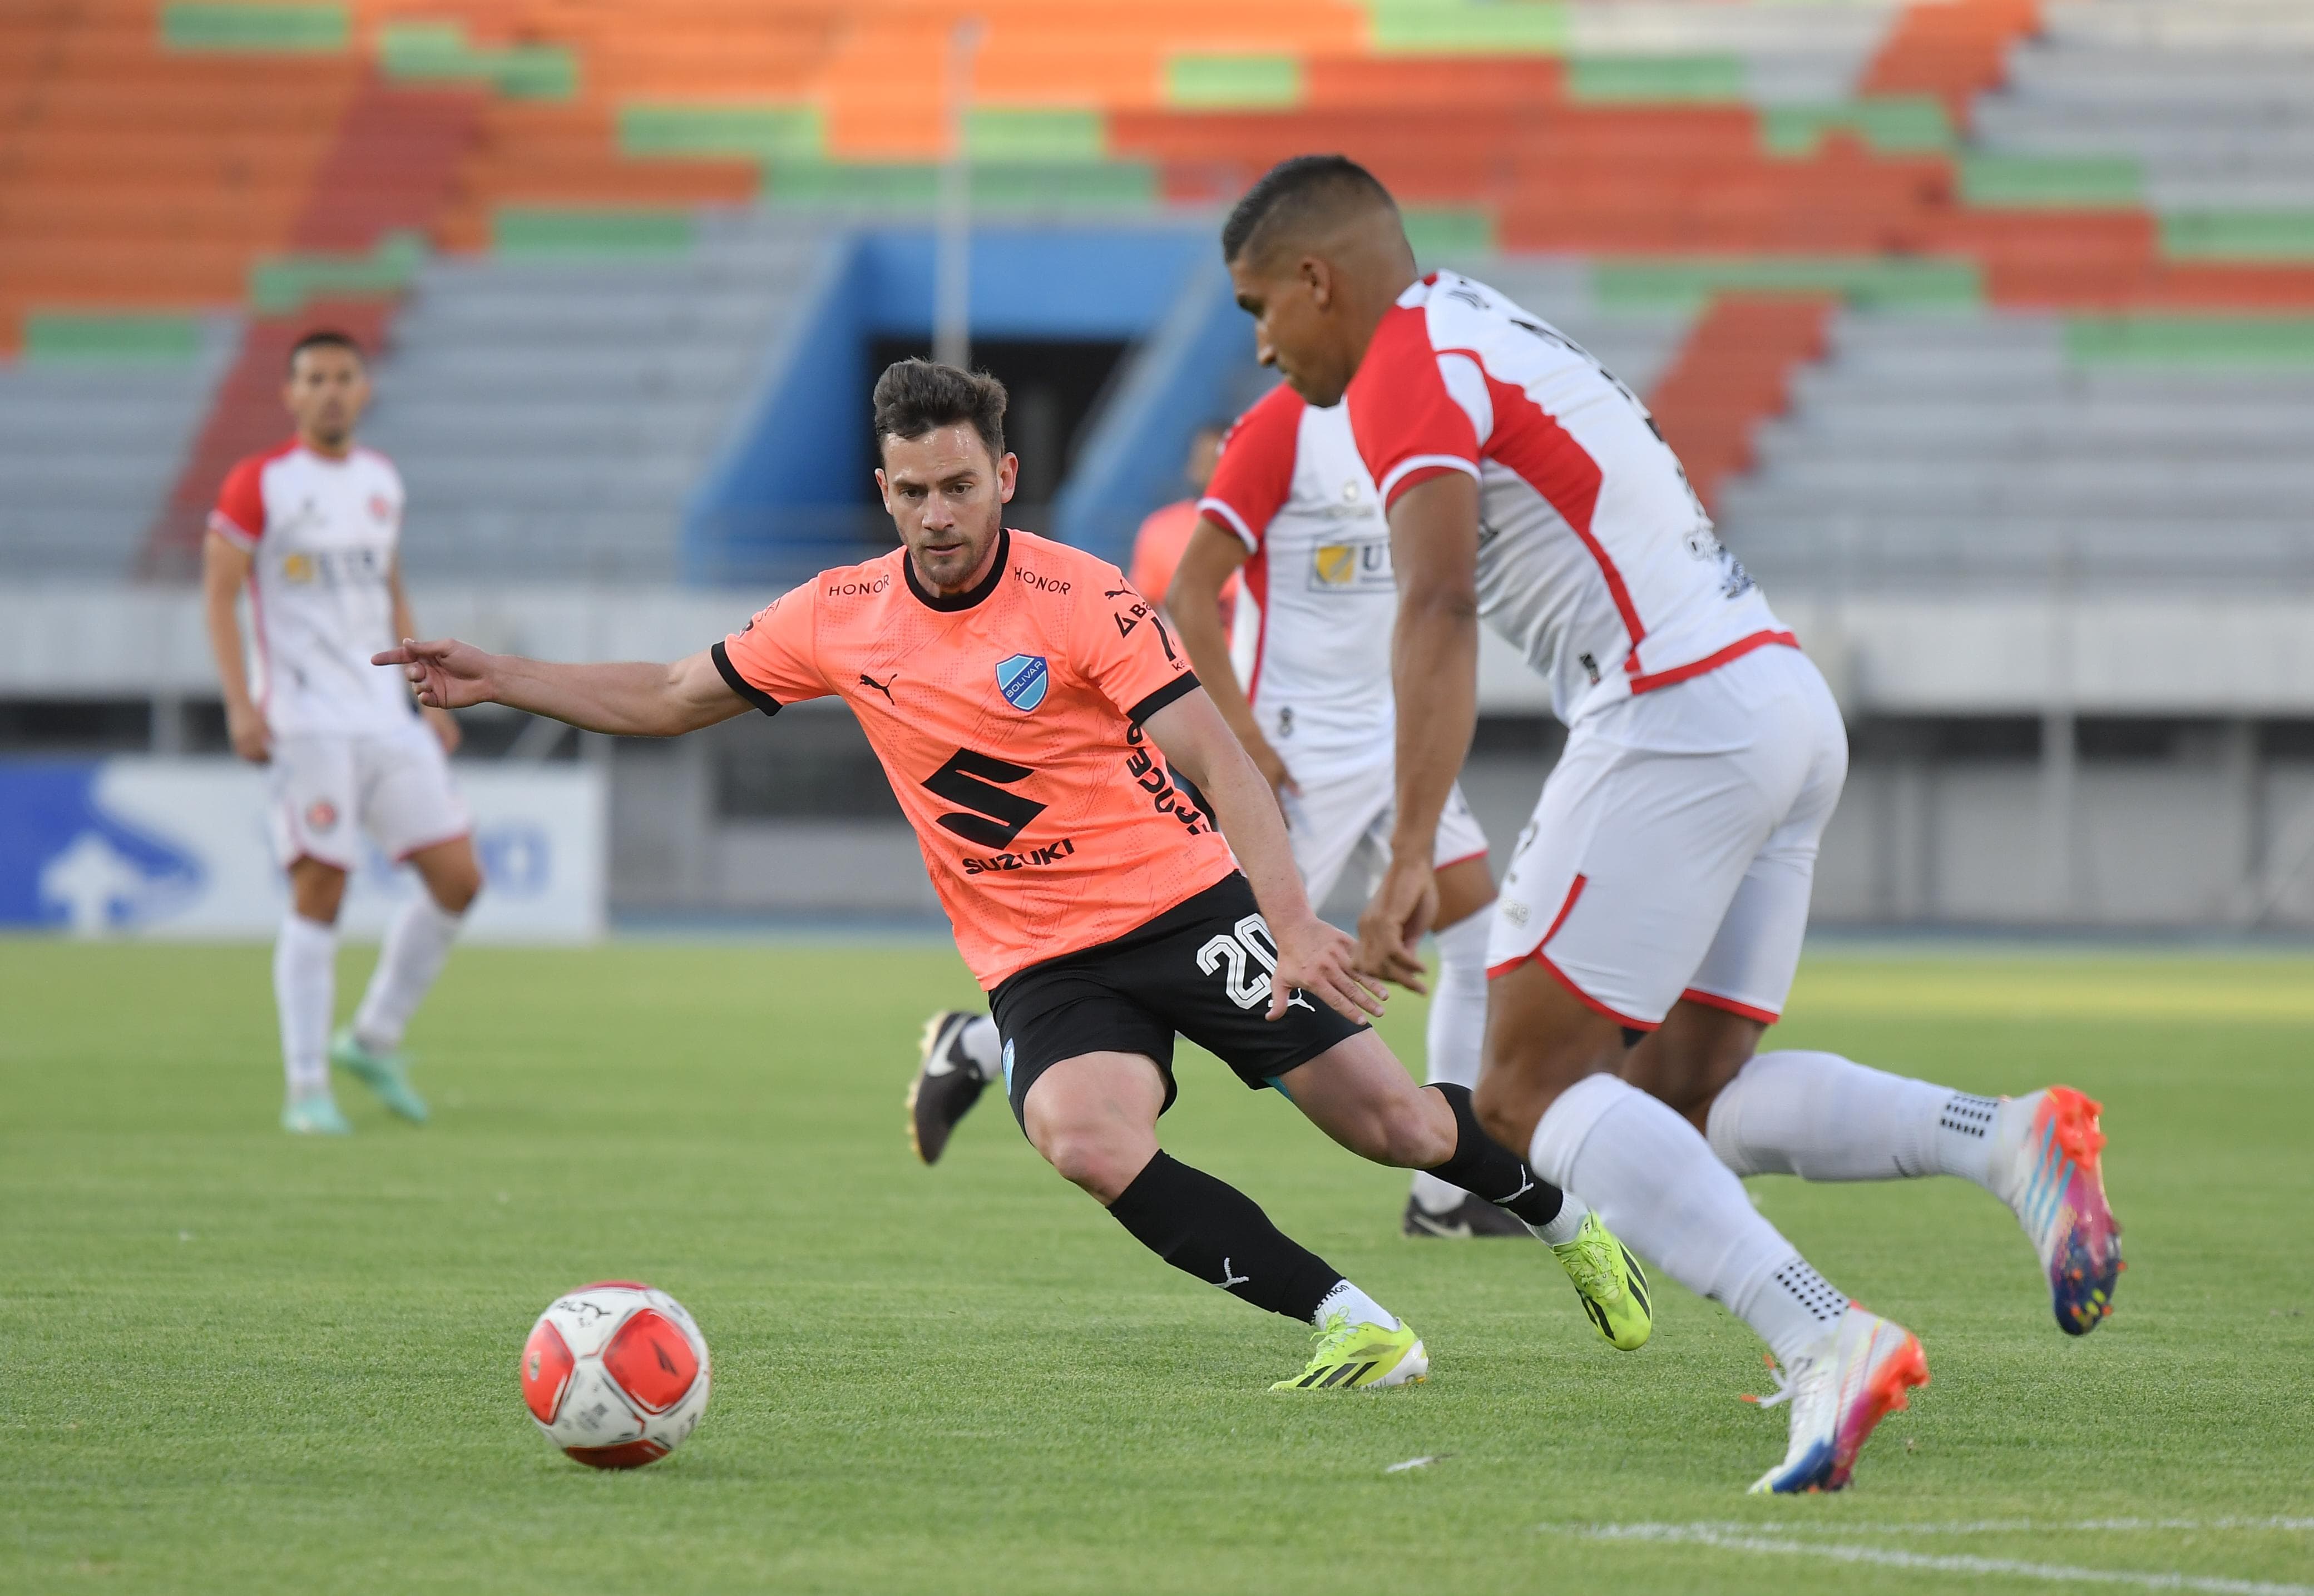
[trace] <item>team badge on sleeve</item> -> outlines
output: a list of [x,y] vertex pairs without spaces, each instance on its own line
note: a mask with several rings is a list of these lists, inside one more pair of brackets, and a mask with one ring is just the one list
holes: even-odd
[[995,672],[1001,692],[1009,703],[1024,713],[1035,711],[1045,700],[1049,687],[1050,676],[1047,657],[1040,656],[1017,654],[997,663]]

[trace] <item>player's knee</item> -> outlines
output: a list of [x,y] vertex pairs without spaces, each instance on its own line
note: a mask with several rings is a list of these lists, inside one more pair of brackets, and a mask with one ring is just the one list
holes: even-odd
[[1130,1184],[1145,1155],[1135,1162],[1133,1149],[1126,1148],[1124,1139],[1097,1126],[1070,1125],[1049,1129],[1041,1136],[1033,1138],[1040,1153],[1061,1177],[1105,1203],[1114,1200]]
[[346,883],[345,873],[309,859],[299,861],[291,871],[291,897],[294,909],[299,917],[321,925],[333,925],[339,917]]
[[1523,1089],[1509,1070],[1497,1068],[1491,1054],[1472,1098],[1472,1107],[1481,1126],[1491,1139],[1504,1146],[1524,1153],[1540,1117],[1541,1107],[1532,1102],[1532,1094]]
[[443,873],[440,877],[428,883],[429,893],[437,905],[446,913],[454,915],[464,915],[480,894],[483,884],[479,868],[469,861],[463,866]]
[[1365,1155],[1380,1162],[1405,1168],[1431,1168],[1454,1156],[1457,1137],[1450,1107],[1442,1115],[1432,1113],[1434,1102],[1444,1107],[1438,1094],[1417,1091],[1401,1101],[1393,1101],[1376,1116],[1373,1125],[1375,1147]]

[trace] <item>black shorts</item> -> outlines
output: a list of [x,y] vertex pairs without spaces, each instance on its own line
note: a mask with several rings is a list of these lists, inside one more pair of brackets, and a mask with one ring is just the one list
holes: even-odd
[[1008,1096],[1018,1119],[1029,1089],[1046,1070],[1062,1060],[1096,1052],[1137,1053],[1153,1058],[1164,1075],[1167,1108],[1178,1096],[1171,1066],[1176,1032],[1220,1057],[1249,1087],[1258,1089],[1364,1029],[1313,998],[1297,994],[1283,1018],[1267,1020],[1276,948],[1243,874],[1235,872],[1121,938],[1026,968],[1003,981],[989,995],[1001,1037]]

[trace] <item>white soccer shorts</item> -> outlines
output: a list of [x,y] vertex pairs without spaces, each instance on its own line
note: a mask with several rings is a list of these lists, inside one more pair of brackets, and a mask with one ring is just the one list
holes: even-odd
[[[1362,847],[1366,852],[1371,882],[1377,883],[1387,865],[1395,811],[1394,762],[1388,758],[1356,771],[1297,785],[1299,789],[1279,795],[1294,858],[1312,906],[1322,904]],[[1438,868],[1488,854],[1488,841],[1458,787],[1451,790],[1441,817],[1434,850],[1434,865]]]
[[472,818],[452,783],[446,757],[430,727],[414,717],[407,728],[364,736],[290,736],[273,743],[269,768],[271,828],[277,860],[285,869],[301,857],[310,857],[348,871],[358,863],[356,829],[366,832],[381,851],[397,862],[427,847],[471,833]]
[[1820,672],[1797,648],[1762,648],[1709,673],[1613,706],[1577,724],[1544,788],[1499,889],[1488,952],[1490,976],[1536,959],[1591,1009],[1633,1028],[1654,1029],[1682,997],[1772,1023],[1787,1001],[1802,947],[1818,844],[1844,785],[1848,753],[1843,721]]

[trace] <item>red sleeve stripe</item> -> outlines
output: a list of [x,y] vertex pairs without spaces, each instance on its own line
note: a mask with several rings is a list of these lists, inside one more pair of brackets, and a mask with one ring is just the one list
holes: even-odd
[[1259,540],[1250,528],[1246,520],[1234,507],[1218,498],[1206,497],[1196,502],[1199,513],[1228,526],[1245,544],[1250,552],[1257,552],[1259,547]]

